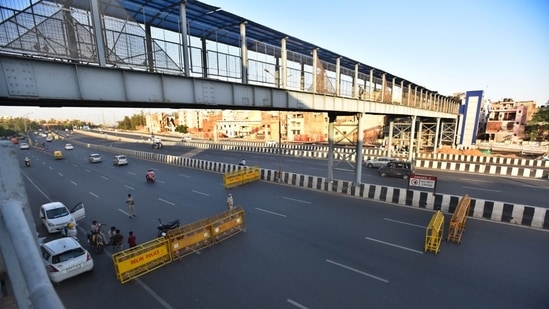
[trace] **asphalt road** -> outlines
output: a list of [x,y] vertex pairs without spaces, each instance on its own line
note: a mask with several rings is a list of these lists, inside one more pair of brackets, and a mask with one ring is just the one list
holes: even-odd
[[[495,176],[415,168],[418,174],[437,176],[437,193],[448,194],[462,196],[466,194],[475,198],[542,207],[548,207],[547,198],[549,191],[549,179],[532,179],[528,178]],[[151,148],[150,144],[117,142],[110,140],[92,138],[76,134],[73,138],[80,141],[97,144],[110,145],[114,147],[190,157],[203,160],[236,164],[244,157],[248,165],[271,169],[323,177],[327,177],[327,160],[273,155],[262,153],[248,153],[221,151],[209,149],[198,149],[191,147],[167,146],[156,150]],[[361,182],[365,183],[396,187],[406,188],[407,182],[401,179],[388,177],[384,178],[379,176],[375,169],[369,169],[363,166]],[[355,181],[354,165],[341,161],[334,164],[334,179]],[[55,141],[53,143],[64,143],[61,141]],[[108,158],[113,157],[109,153]]]
[[[210,248],[172,263],[129,283],[121,284],[116,280],[109,250],[94,257],[95,271],[58,284],[56,289],[67,308],[357,308],[549,308],[547,288],[549,245],[549,232],[472,219],[468,220],[465,233],[459,245],[443,241],[439,255],[423,252],[425,228],[431,218],[432,212],[261,182],[257,182],[229,190],[235,198],[235,205],[242,205],[246,211],[247,231]],[[104,163],[91,164],[86,161],[90,150],[77,147],[71,151],[64,151],[65,159],[56,161],[50,154],[35,150],[19,151],[29,201],[37,223],[39,204],[58,199],[68,205],[83,201],[86,206],[86,218],[79,225],[81,240],[93,219],[119,227],[125,235],[133,229],[139,243],[156,237],[157,218],[168,220],[179,218],[184,224],[210,216],[224,210],[227,192],[222,186],[222,175],[131,159],[128,166],[116,167],[109,161],[113,154],[103,153]],[[136,219],[128,218],[124,201],[128,192],[136,199]],[[147,185],[144,178],[145,170],[155,168],[159,182]],[[22,159],[25,154],[31,158],[32,166],[25,169]],[[41,237],[47,236],[44,228],[38,225],[37,230]],[[255,161],[256,155],[250,154],[248,161]]]

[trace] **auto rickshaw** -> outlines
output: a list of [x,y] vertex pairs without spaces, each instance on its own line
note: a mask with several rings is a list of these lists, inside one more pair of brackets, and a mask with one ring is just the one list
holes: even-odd
[[55,151],[54,152],[54,156],[55,160],[59,160],[63,159],[63,156],[61,151],[57,150]]

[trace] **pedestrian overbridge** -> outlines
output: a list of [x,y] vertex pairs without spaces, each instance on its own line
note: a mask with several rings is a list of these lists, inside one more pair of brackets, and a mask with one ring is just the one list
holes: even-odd
[[[405,126],[396,125],[396,132],[406,127],[410,134],[402,134],[413,148],[417,120],[427,123],[434,136],[456,136],[453,127],[457,123],[460,100],[439,93],[392,74],[333,52],[199,1],[161,0],[140,1],[95,0],[85,1],[39,0],[24,8],[18,3],[4,4],[0,32],[0,70],[0,104],[49,107],[98,107],[219,109],[281,111],[327,112],[329,116],[328,139],[330,146],[338,142],[334,137],[336,118],[342,115],[356,115],[354,132],[363,132],[363,114],[387,115],[393,129],[393,122],[405,120]],[[362,134],[357,134],[356,145],[357,157],[362,155]],[[329,161],[328,179],[334,162]],[[361,168],[357,162],[357,184]]]

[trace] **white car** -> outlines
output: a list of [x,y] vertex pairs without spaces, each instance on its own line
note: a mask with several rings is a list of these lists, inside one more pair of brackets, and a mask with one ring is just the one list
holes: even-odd
[[543,156],[539,159],[544,162],[546,161],[549,161],[549,155],[545,155],[547,156]]
[[27,150],[29,149],[29,145],[26,143],[20,143],[20,149],[23,150]]
[[72,144],[68,143],[66,144],[65,144],[64,148],[67,150],[73,150],[74,148]]
[[113,160],[113,164],[117,166],[126,165],[128,165],[128,161],[126,156],[124,155],[116,155]]
[[47,136],[46,141],[48,142],[52,142],[53,141],[53,137],[51,136]]
[[80,245],[80,243],[71,237],[65,237],[44,243],[40,246],[41,256],[47,271],[49,277],[52,282],[57,283],[86,272],[92,271],[94,267],[94,262],[89,252]]
[[88,160],[91,163],[98,163],[102,162],[102,158],[101,158],[100,154],[90,154]]
[[49,234],[54,233],[61,232],[65,226],[66,227],[68,223],[72,223],[76,225],[76,221],[79,221],[85,218],[85,211],[84,204],[81,202],[76,205],[69,211],[67,207],[63,203],[59,202],[52,202],[50,203],[44,204],[40,207],[40,211],[39,216],[42,224],[47,230]]
[[396,160],[395,158],[383,157],[379,157],[371,159],[370,159],[366,161],[365,162],[366,167],[371,168],[378,168],[388,165],[386,164],[393,161],[397,161]]

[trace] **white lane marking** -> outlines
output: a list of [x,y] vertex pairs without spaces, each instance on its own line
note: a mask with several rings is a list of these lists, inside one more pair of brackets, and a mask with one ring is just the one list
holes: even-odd
[[183,174],[179,174],[179,176],[186,177],[186,178],[190,178],[190,176],[188,175]]
[[136,173],[132,172],[126,172],[131,175],[136,175]]
[[105,180],[109,180],[109,178],[105,176],[101,176],[101,178]]
[[96,194],[92,192],[90,192],[88,193],[96,198],[98,198],[100,197]]
[[283,196],[281,197],[284,199],[294,201],[307,204],[311,204],[311,202],[297,199],[287,197]]
[[298,308],[303,309],[308,309],[308,307],[302,305],[290,299],[287,299],[287,302],[293,305]]
[[402,221],[395,220],[387,218],[384,218],[384,220],[396,223],[412,226],[420,228],[426,228],[425,226],[414,224]]
[[383,244],[406,250],[416,253],[421,254],[425,253],[424,252],[417,250],[394,244],[383,241],[368,237],[365,237],[365,240],[366,239]]
[[344,268],[371,278],[377,280],[387,283],[389,282],[388,280],[362,271],[343,264],[332,261],[333,260],[326,259],[326,262],[330,263],[337,266]]
[[503,192],[499,190],[486,189],[482,189],[475,187],[462,186],[462,188],[467,189],[471,189],[483,191],[494,192]]
[[73,181],[69,181],[74,185],[77,186],[77,183]]
[[73,163],[73,166],[75,167],[79,166],[77,164]]
[[134,188],[126,185],[124,185],[124,187],[130,190],[136,190]]
[[210,196],[210,194],[194,190],[192,190],[193,193],[200,194],[206,196]]
[[160,180],[154,180],[159,183],[165,184],[165,182]]
[[254,208],[257,210],[261,211],[275,215],[283,217],[287,217],[286,215],[274,212],[259,208]]
[[118,210],[127,216],[129,216],[129,213],[119,208]]
[[168,204],[172,206],[176,205],[175,204],[175,203],[165,200],[161,198],[158,198],[158,200]]
[[142,281],[141,282],[140,278],[135,278],[137,279],[134,279],[138,284],[142,286],[142,288],[154,298],[163,308],[170,309],[174,309],[169,303],[162,298],[152,289]]
[[85,169],[86,172],[90,173],[92,172],[88,169]]
[[58,173],[59,176],[63,176],[63,174],[59,172]]
[[49,168],[50,170],[54,170],[53,169],[50,165]]
[[491,181],[478,179],[462,178],[458,178],[461,180],[472,182],[479,182],[490,183],[494,183]]

